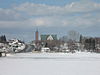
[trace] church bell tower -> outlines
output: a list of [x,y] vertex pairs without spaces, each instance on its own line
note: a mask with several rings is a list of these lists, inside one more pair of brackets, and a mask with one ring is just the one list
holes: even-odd
[[39,35],[38,28],[35,33],[35,40],[37,44],[39,40]]

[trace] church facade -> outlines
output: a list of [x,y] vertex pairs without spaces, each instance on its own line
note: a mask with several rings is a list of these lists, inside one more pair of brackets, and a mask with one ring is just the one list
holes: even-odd
[[52,35],[48,34],[46,35],[42,35],[40,36],[42,44],[46,47],[49,47],[52,51],[53,49],[53,48],[59,45],[59,41],[57,37],[57,35]]

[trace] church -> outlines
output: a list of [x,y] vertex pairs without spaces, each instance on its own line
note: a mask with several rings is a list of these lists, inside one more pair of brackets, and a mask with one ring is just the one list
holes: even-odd
[[45,47],[49,47],[51,49],[56,46],[57,46],[57,44],[58,38],[57,40],[57,35],[51,34],[53,35],[49,34],[45,34],[47,35],[40,35],[41,41],[44,46],[45,44]]
[[[54,46],[55,47],[59,45],[59,41],[56,34],[44,34],[40,35],[40,36],[39,38],[39,34],[38,29],[35,33],[35,40],[37,45],[40,44],[44,47],[49,47],[51,50]],[[40,38],[40,40],[38,39]]]

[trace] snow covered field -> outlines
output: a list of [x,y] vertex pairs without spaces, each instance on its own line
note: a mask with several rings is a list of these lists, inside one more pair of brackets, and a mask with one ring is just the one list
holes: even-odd
[[73,53],[75,54],[67,53],[63,54],[65,53],[19,53],[21,54],[8,55],[10,56],[0,58],[0,75],[100,75],[100,54],[92,53]]

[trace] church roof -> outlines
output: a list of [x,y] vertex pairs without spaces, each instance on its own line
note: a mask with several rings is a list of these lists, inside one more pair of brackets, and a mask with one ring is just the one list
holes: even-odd
[[41,39],[42,41],[47,40],[57,40],[57,35],[41,35]]

